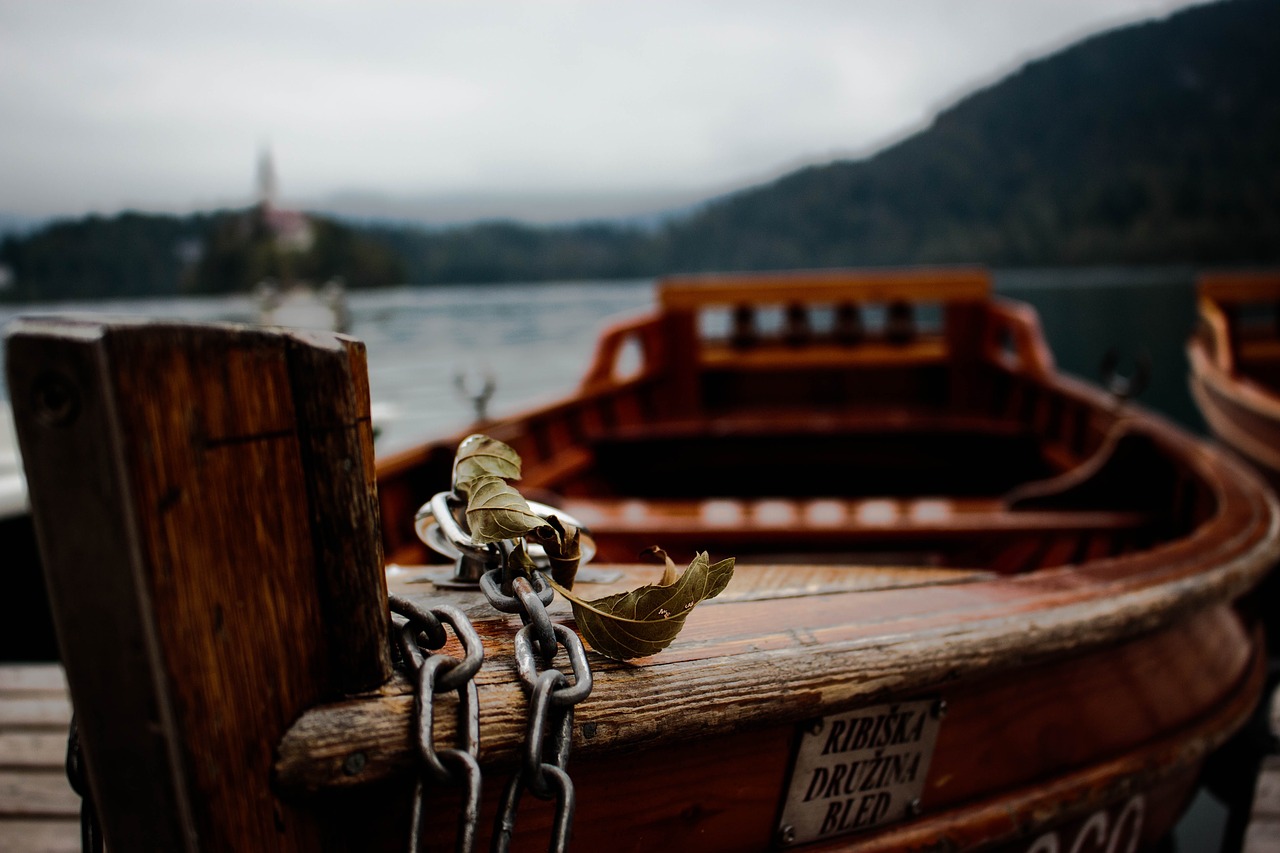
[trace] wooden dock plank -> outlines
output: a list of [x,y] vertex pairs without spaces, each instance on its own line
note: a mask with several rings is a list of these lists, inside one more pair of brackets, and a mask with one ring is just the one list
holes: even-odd
[[25,819],[0,822],[0,848],[9,853],[78,853],[81,849],[80,828],[78,820],[57,819]]
[[0,666],[0,694],[14,694],[26,692],[54,692],[58,694],[65,694],[67,689],[65,676],[61,667],[57,664],[10,664]]
[[6,697],[0,697],[0,729],[27,728],[44,728],[66,730],[69,725],[72,711],[69,699],[65,695],[57,697],[25,698],[13,699]]
[[0,666],[0,850],[9,853],[65,853],[80,850],[79,801],[67,782],[64,769],[70,708],[64,674],[58,664],[20,664]]
[[0,815],[29,817],[40,816],[79,816],[80,800],[70,787],[62,770],[25,770],[21,771],[0,771]]
[[67,734],[60,732],[0,731],[0,769],[31,768],[58,769],[64,767],[67,745]]

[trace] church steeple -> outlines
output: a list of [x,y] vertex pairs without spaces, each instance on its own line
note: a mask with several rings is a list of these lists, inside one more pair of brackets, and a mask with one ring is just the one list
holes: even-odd
[[269,147],[264,146],[260,152],[257,172],[258,194],[258,203],[267,208],[275,208],[278,202],[278,183],[273,158]]

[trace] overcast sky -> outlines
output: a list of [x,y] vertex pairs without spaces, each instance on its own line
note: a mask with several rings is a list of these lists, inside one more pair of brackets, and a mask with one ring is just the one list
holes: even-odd
[[259,148],[271,146],[285,199],[312,202],[346,191],[396,195],[709,193],[770,177],[799,164],[866,153],[923,125],[937,109],[1022,63],[1091,33],[1190,5],[1186,0],[886,0],[671,2],[574,2],[258,0],[254,2],[175,2],[171,0],[0,0],[0,212],[42,215],[138,208],[168,211],[249,201]]

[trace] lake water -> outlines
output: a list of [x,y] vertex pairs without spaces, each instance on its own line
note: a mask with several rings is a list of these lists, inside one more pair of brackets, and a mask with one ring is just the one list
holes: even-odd
[[[464,426],[470,421],[471,405],[455,388],[455,374],[464,372],[476,386],[485,372],[497,379],[490,412],[499,414],[565,394],[574,387],[588,364],[600,326],[609,318],[638,312],[654,304],[652,280],[411,287],[350,294],[351,333],[368,345],[372,395],[379,413],[386,413],[378,449],[388,452]],[[1153,367],[1150,385],[1141,401],[1198,430],[1203,427],[1186,391],[1187,366],[1182,346],[1194,323],[1193,272],[1188,269],[1114,269],[996,271],[995,286],[1000,294],[1028,302],[1039,310],[1044,330],[1061,369],[1095,382],[1106,349],[1119,347],[1124,371],[1139,351],[1149,351]],[[257,311],[250,297],[233,297],[0,307],[0,326],[19,315],[58,312],[91,312],[197,320],[252,321]]]

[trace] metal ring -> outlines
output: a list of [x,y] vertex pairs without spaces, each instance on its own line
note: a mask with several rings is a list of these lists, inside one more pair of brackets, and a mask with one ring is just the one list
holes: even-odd
[[[567,772],[567,766],[573,742],[574,707],[571,705],[563,710],[558,731],[555,734],[553,753],[551,764]],[[553,690],[552,702],[555,703],[555,694]]]
[[[440,757],[456,764],[464,779],[466,788],[463,806],[459,814],[455,850],[459,853],[470,853],[474,850],[479,816],[481,789],[481,771],[475,756],[456,749],[449,749],[438,752]],[[409,853],[419,853],[424,849],[422,836],[424,806],[426,798],[426,787],[421,778],[417,782],[411,814]]]
[[[531,791],[541,799],[546,799],[551,795],[541,768],[547,765],[543,760],[543,749],[548,730],[548,719],[552,709],[551,698],[553,690],[565,683],[565,676],[559,671],[554,669],[541,672],[530,695],[527,728],[524,746],[523,776]],[[557,742],[554,746],[557,756],[562,748]]]
[[[544,765],[542,769],[555,784],[556,813],[548,849],[557,853],[562,853],[568,848],[576,804],[574,786],[567,773],[554,765]],[[515,827],[515,821],[524,786],[521,774],[515,774],[504,790],[495,825],[492,848],[495,853],[508,853]]]
[[463,806],[459,814],[455,850],[459,853],[469,853],[474,850],[479,816],[482,785],[481,769],[475,755],[456,749],[440,750],[440,757],[451,763],[455,763],[465,782],[465,794]]
[[416,717],[416,743],[419,755],[434,779],[438,782],[448,782],[452,776],[440,760],[434,745],[434,734],[433,730],[435,682],[437,671],[450,660],[444,656],[433,655],[425,660],[419,670],[419,677],[415,692]]
[[513,591],[521,606],[521,617],[526,626],[531,626],[535,634],[535,641],[545,664],[549,665],[556,655],[557,639],[552,622],[545,605],[536,594],[528,579],[522,576],[518,576],[512,580]]
[[[494,550],[492,545],[479,545],[474,542],[470,534],[462,527],[454,516],[452,503],[458,500],[451,492],[439,492],[419,508],[415,515],[414,522],[415,530],[420,540],[446,556],[457,558],[467,554],[481,557],[491,555]],[[442,539],[433,539],[431,528],[433,524],[437,527]],[[440,551],[441,544],[446,546],[452,551]]]
[[[521,613],[521,603],[517,597],[503,593],[501,589],[501,569],[492,569],[482,575],[479,581],[480,588],[492,607],[503,613]],[[549,606],[554,598],[554,590],[547,582],[540,572],[533,572],[529,579],[538,599],[544,607]]]
[[[573,683],[560,686],[552,695],[552,704],[558,708],[573,706],[591,695],[591,666],[586,657],[586,649],[575,633],[558,622],[553,622],[556,638],[568,655],[573,675]],[[531,691],[538,682],[538,662],[534,656],[534,645],[529,637],[530,630],[528,625],[516,632],[516,669],[520,678]]]
[[388,606],[391,611],[409,620],[409,625],[417,625],[417,632],[426,634],[428,639],[427,648],[434,649],[442,647],[447,642],[447,637],[437,616],[430,610],[421,607],[409,599],[394,595],[388,595]]
[[[434,698],[436,693],[443,692],[438,685],[438,673],[441,668],[458,664],[455,658],[436,655],[427,658],[420,670],[419,680],[415,690],[416,724],[415,732],[418,751],[436,781],[447,782],[453,778],[437,757],[444,751],[436,749],[434,743]],[[458,730],[464,737],[465,752],[474,755],[478,754],[479,726],[478,701],[478,689],[473,680],[468,680],[463,687],[456,690],[459,699],[458,712]]]
[[[457,500],[451,492],[439,492],[415,512],[414,527],[418,538],[438,553],[455,560],[465,555],[490,558],[494,553],[492,545],[477,545],[453,516],[451,501]],[[589,529],[574,517],[555,507],[535,501],[526,501],[531,511],[543,519],[554,515],[564,523],[577,528],[580,534],[579,546],[580,554],[579,565],[585,565],[595,557],[596,545]],[[527,542],[527,553],[538,566],[544,568],[550,565],[544,546]]]
[[586,656],[586,650],[577,634],[565,626],[557,624],[557,638],[565,648],[569,658],[575,682],[570,686],[559,689],[553,693],[552,700],[557,707],[572,706],[584,701],[591,693],[593,685],[592,671]]
[[463,648],[464,656],[461,661],[451,658],[456,664],[441,674],[438,680],[437,691],[456,690],[472,679],[482,666],[484,655],[483,645],[471,622],[460,609],[453,605],[443,604],[433,608],[431,612],[442,622],[451,625]]
[[[552,702],[557,707],[572,706],[586,699],[592,690],[592,677],[584,646],[574,631],[559,623],[552,623],[558,643],[564,646],[569,656],[574,682],[558,688],[552,694]],[[515,635],[515,652],[518,674],[524,684],[531,690],[535,688],[539,675],[533,649],[530,626],[525,626]]]
[[484,573],[479,579],[479,587],[491,606],[502,613],[520,613],[520,602],[513,596],[504,594],[501,589],[500,569],[493,569]]
[[411,622],[407,622],[399,628],[398,639],[402,657],[404,661],[415,673],[419,671],[423,665],[426,658],[421,649],[418,639],[420,632],[418,626]]

